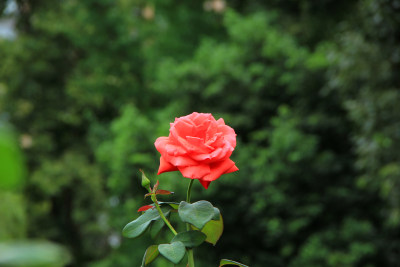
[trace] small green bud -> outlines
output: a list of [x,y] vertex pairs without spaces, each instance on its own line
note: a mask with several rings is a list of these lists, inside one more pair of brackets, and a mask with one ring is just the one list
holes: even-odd
[[146,188],[149,192],[151,191],[150,186],[150,180],[146,177],[145,173],[141,170],[140,170],[142,173],[142,181],[141,183],[142,187]]

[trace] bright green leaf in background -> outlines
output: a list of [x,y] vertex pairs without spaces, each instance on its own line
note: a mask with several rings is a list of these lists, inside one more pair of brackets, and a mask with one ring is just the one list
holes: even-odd
[[19,189],[21,189],[24,181],[25,170],[25,166],[23,163],[21,152],[13,132],[0,123],[0,240],[7,240],[15,238],[19,239],[26,237],[27,219],[25,203],[25,199],[23,195],[19,193]]
[[[216,244],[220,238],[223,232],[224,227],[223,224],[223,220],[222,215],[219,215],[219,220],[210,220],[200,231],[206,235],[206,237],[205,241],[214,245],[216,245]],[[195,229],[198,229],[194,227],[192,227]]]
[[49,242],[39,241],[14,241],[10,242],[0,243],[0,266],[31,267],[60,267],[65,265],[69,263],[71,259],[70,255],[65,249],[58,245]]
[[159,254],[158,247],[158,245],[150,245],[152,246],[148,247],[144,255],[142,263],[142,267],[146,266],[156,259]]
[[10,131],[5,129],[4,126],[0,125],[0,190],[12,190],[20,188],[22,184],[25,173],[25,170],[20,149],[17,142],[14,137]]

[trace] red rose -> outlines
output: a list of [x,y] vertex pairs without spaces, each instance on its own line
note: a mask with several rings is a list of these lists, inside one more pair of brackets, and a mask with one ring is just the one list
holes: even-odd
[[238,170],[233,161],[229,159],[236,145],[236,135],[233,129],[225,124],[222,118],[216,121],[214,117],[210,114],[195,112],[189,115],[175,119],[174,123],[170,123],[170,133],[168,137],[159,137],[155,143],[155,147],[161,153],[160,164],[158,174],[166,172],[179,170],[185,178],[198,179],[203,186],[207,189],[210,183],[224,174],[233,172]]

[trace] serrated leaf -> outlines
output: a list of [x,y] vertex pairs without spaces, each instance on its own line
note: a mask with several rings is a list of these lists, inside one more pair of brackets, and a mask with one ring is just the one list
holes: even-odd
[[[203,228],[203,229],[200,231],[206,235],[206,237],[205,241],[214,245],[214,247],[220,238],[223,232],[223,220],[222,215],[219,215],[219,220],[212,220],[207,223]],[[192,229],[198,230],[198,228],[192,226]]]
[[[151,221],[159,219],[160,217],[158,212],[157,209],[152,209],[145,211],[142,215],[135,220],[127,224],[123,229],[122,233],[124,237],[131,238],[135,238],[139,236],[147,229],[151,222]],[[168,215],[170,211],[171,207],[167,206],[162,208],[164,215]]]
[[183,243],[179,241],[168,244],[159,244],[158,249],[161,255],[162,255],[170,261],[174,263],[175,264],[177,264],[181,261],[184,256],[186,251]]
[[182,232],[177,234],[172,240],[171,242],[175,242],[180,241],[186,246],[184,247],[192,248],[198,246],[204,242],[207,236],[203,233],[199,231],[195,230],[191,230],[191,231]]
[[223,258],[220,262],[220,263],[219,267],[226,265],[233,265],[243,267],[250,267],[241,263],[230,260],[224,259]]
[[202,200],[191,204],[183,201],[179,204],[178,212],[180,217],[183,222],[189,223],[193,225],[199,229],[202,229],[206,223],[212,219],[214,215],[214,208],[211,203],[207,201]]
[[158,247],[158,245],[150,245],[145,252],[142,262],[142,267],[146,266],[150,263],[156,259],[159,254]]

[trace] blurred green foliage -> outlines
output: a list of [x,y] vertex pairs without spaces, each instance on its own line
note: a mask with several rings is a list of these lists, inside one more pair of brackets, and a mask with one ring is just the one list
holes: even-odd
[[7,123],[0,122],[0,159],[2,164],[0,166],[0,212],[1,216],[0,225],[0,266],[37,267],[53,267],[64,266],[69,263],[71,257],[67,250],[61,246],[50,242],[30,240],[26,240],[28,221],[24,196],[21,192],[25,183],[25,166],[22,155],[13,131]]
[[[175,118],[195,111],[212,113],[222,118],[238,132],[238,146],[232,157],[241,171],[221,177],[206,191],[196,184],[192,199],[207,199],[221,209],[225,224],[224,233],[216,247],[204,245],[194,251],[199,266],[216,266],[221,258],[229,258],[254,266],[397,266],[400,249],[400,105],[400,46],[400,4],[398,0],[318,1],[284,1],[214,0],[195,1],[91,0],[82,1],[16,0],[16,11],[6,13],[7,8],[0,6],[4,17],[15,19],[17,35],[15,39],[0,39],[0,121],[9,121],[18,131],[28,170],[28,177],[24,192],[1,193],[1,228],[8,230],[0,235],[1,240],[23,237],[44,238],[66,245],[73,254],[72,266],[130,266],[139,264],[145,250],[152,242],[149,234],[139,241],[121,239],[122,227],[137,216],[136,209],[144,203],[139,171],[143,168],[152,180],[160,179],[161,187],[176,192],[175,199],[182,199],[188,181],[175,172],[155,177],[159,159],[152,142],[159,136],[167,135],[169,124]],[[10,143],[0,137],[0,170],[13,167],[1,153]],[[0,177],[1,188],[8,183],[7,178]],[[160,261],[153,266],[168,266],[167,262]],[[158,236],[163,241],[171,236]]]

